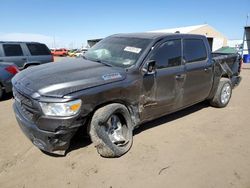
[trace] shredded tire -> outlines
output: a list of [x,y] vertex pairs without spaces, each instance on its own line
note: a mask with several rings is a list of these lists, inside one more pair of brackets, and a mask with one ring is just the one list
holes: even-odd
[[[99,154],[103,157],[111,158],[118,157],[119,157],[126,153],[131,148],[133,140],[133,130],[131,118],[130,114],[128,110],[124,105],[117,103],[113,103],[98,109],[94,114],[91,120],[90,125],[89,132],[91,139],[97,150]],[[126,137],[128,141],[127,143],[121,146],[119,146],[113,143],[105,130],[105,127],[109,118],[114,114],[119,114],[119,116],[121,116],[124,121],[124,125],[122,126],[126,126]]]
[[[210,105],[214,107],[221,108],[226,107],[228,104],[231,98],[232,94],[232,84],[230,80],[231,79],[225,78],[221,78],[221,79],[218,86],[217,90],[214,96],[210,101]],[[226,103],[223,103],[221,99],[222,91],[223,88],[225,84],[229,84],[230,86],[230,94],[231,92],[229,99]]]

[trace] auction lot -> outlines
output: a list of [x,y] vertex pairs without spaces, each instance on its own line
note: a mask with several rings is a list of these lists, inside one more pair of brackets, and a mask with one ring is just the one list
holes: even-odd
[[12,109],[13,99],[8,95],[0,104],[0,187],[23,187],[27,188],[42,187],[105,187],[109,188],[124,187],[161,187],[220,188],[236,187],[243,188],[250,187],[250,89],[250,67],[245,63],[241,74],[243,78],[242,82],[233,92],[232,98],[228,106],[223,109],[212,108],[205,102],[173,114],[161,118],[143,125],[134,133],[134,142],[130,151],[120,158],[108,159],[100,157],[91,143],[79,133],[73,140],[69,151],[65,157],[58,157],[46,155],[34,146],[21,131],[15,119]]

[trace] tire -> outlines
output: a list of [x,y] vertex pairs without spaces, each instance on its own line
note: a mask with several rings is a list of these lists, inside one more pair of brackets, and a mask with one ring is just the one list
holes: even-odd
[[111,158],[115,157],[119,157],[126,153],[131,148],[133,140],[133,131],[131,118],[130,114],[128,110],[123,104],[114,103],[103,107],[97,110],[96,111],[93,116],[90,123],[89,133],[92,141],[96,148],[99,154],[103,157]]
[[231,81],[227,78],[221,78],[215,95],[210,101],[211,106],[217,107],[218,108],[222,108],[227,106],[231,98],[232,94],[232,85]]
[[0,83],[0,100],[1,100],[3,96],[3,92],[4,92],[2,87]]

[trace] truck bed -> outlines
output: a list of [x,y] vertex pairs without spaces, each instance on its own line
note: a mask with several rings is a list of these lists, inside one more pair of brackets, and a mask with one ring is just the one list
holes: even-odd
[[240,71],[240,65],[241,67],[240,59],[240,55],[236,53],[237,54],[225,53],[211,53],[212,57],[212,60],[219,63],[226,63],[231,70],[232,71],[232,75],[236,76],[239,75]]

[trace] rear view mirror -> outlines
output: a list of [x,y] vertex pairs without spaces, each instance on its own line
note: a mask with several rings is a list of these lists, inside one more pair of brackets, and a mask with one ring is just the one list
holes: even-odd
[[154,74],[155,72],[156,63],[155,60],[149,60],[151,61],[147,61],[143,68],[143,72],[146,74]]

